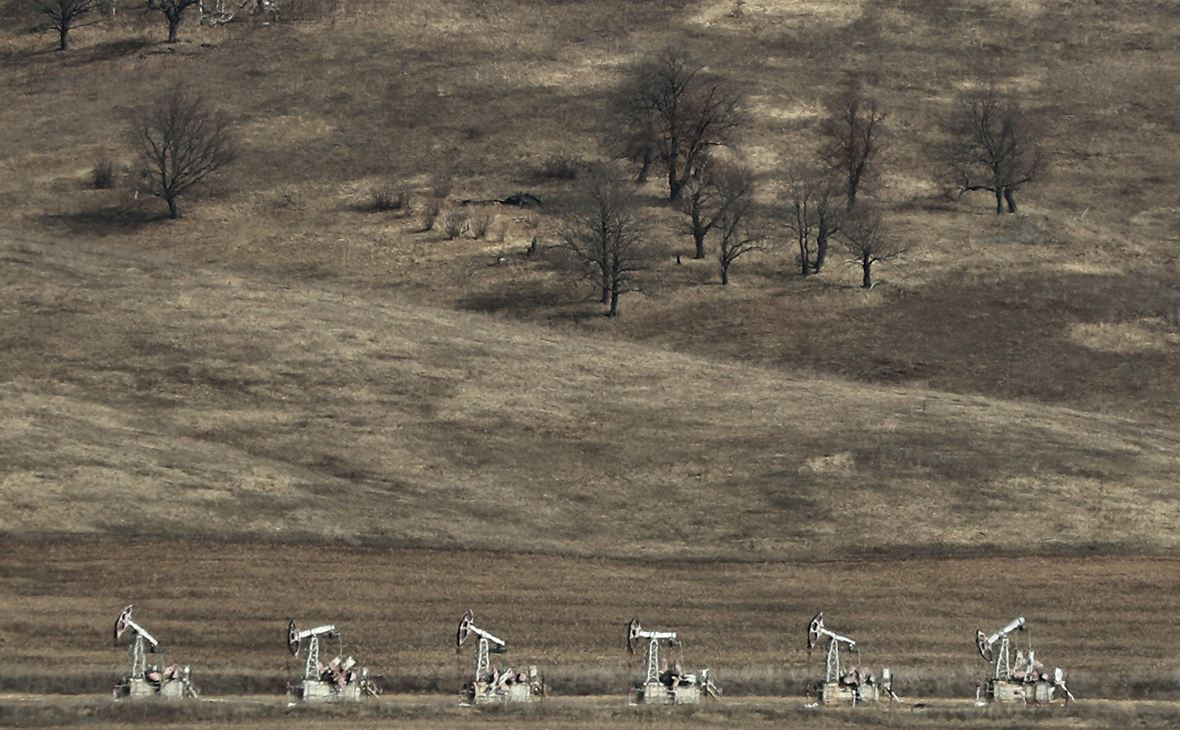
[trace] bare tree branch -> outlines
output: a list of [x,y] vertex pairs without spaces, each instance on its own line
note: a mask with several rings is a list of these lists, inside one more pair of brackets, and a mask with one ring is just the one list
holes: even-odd
[[179,218],[178,198],[234,160],[238,154],[228,119],[210,108],[202,97],[192,95],[181,86],[171,88],[156,104],[140,111],[134,126],[134,137],[139,151],[140,171],[147,183],[149,191],[167,202],[171,219]]
[[642,164],[638,179],[645,179],[648,169],[658,162],[668,172],[669,200],[680,200],[683,189],[701,157],[710,147],[727,144],[742,121],[740,95],[718,82],[707,79],[701,66],[685,53],[668,48],[655,59],[636,65],[620,91],[616,103],[624,125],[625,157]]
[[827,114],[820,124],[820,133],[826,140],[820,152],[822,158],[834,169],[841,173],[846,182],[847,210],[852,211],[862,186],[873,174],[877,161],[886,146],[886,110],[875,98],[866,94],[859,79],[851,79],[839,93],[826,102]]
[[30,0],[33,6],[42,14],[46,16],[48,20],[43,29],[56,31],[59,35],[59,51],[67,51],[70,43],[70,31],[75,28],[98,23],[100,18],[89,22],[82,22],[83,18],[99,8],[102,0]]
[[651,257],[646,224],[640,217],[633,190],[609,170],[600,168],[587,176],[577,207],[565,217],[560,230],[562,245],[571,255],[582,276],[590,280],[601,294],[601,302],[609,305],[608,316],[617,316],[620,294],[643,290],[641,273],[648,269]]
[[1037,142],[1035,126],[1023,112],[1016,100],[1003,94],[993,86],[966,92],[959,99],[955,113],[948,126],[951,138],[946,157],[960,193],[986,189],[994,194],[997,214],[1002,214],[1006,204],[1009,214],[1017,211],[1015,196],[1019,188],[1043,178],[1048,166],[1047,157]]
[[872,288],[875,283],[872,278],[872,265],[879,263],[893,262],[909,250],[892,235],[885,222],[883,214],[877,209],[861,206],[847,218],[839,233],[839,240],[850,256],[849,264],[859,266],[862,272],[862,288]]
[[763,243],[764,237],[755,220],[754,177],[749,170],[738,165],[725,165],[713,173],[713,184],[718,191],[719,209],[716,225],[719,241],[718,253],[722,284],[728,285],[731,265],[739,258],[753,251],[764,250]]
[[800,273],[805,276],[820,272],[825,265],[830,241],[833,235],[838,232],[845,214],[838,200],[844,193],[844,187],[831,171],[814,166],[798,165],[788,169],[783,203],[786,227],[791,233],[799,252]]

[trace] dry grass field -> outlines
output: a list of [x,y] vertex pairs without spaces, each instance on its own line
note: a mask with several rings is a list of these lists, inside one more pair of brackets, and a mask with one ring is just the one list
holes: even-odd
[[[80,29],[74,51],[54,53],[50,36],[22,35],[19,21],[9,23],[0,90],[0,225],[253,271],[332,279],[403,300],[500,313],[617,340],[620,336],[689,352],[869,383],[904,383],[937,390],[1052,403],[1173,423],[1177,417],[1177,205],[1177,11],[1173,3],[1057,0],[960,0],[547,2],[536,0],[325,2],[294,0],[281,23],[244,22],[216,28],[182,26],[182,44],[166,47],[160,18],[127,11],[117,23]],[[445,241],[437,232],[419,233],[417,217],[363,211],[372,184],[402,182],[420,194],[444,170],[454,182],[450,200],[498,198],[523,188],[552,203],[569,196],[569,183],[537,177],[551,159],[602,157],[606,100],[626,65],[670,43],[692,51],[747,94],[750,118],[739,149],[760,174],[769,208],[784,164],[814,155],[819,103],[847,73],[863,73],[891,110],[891,149],[872,194],[893,209],[893,223],[913,247],[905,265],[881,268],[888,285],[866,293],[855,290],[856,272],[837,264],[818,279],[799,280],[790,250],[738,263],[733,287],[721,288],[712,261],[675,267],[672,254],[689,248],[652,185],[653,214],[663,218],[667,260],[651,274],[654,298],[626,300],[623,321],[609,322],[543,265],[521,256],[534,234],[552,243],[552,206],[532,215],[501,209],[491,239]],[[162,204],[133,199],[133,179],[104,191],[88,189],[90,171],[103,153],[129,164],[126,122],[133,109],[179,78],[203,90],[236,118],[244,156],[205,200],[188,201],[183,222],[161,222]],[[964,87],[990,78],[1015,89],[1044,124],[1054,174],[1022,195],[1023,215],[995,217],[986,198],[945,199],[934,152],[952,97]]]
[[[632,614],[685,631],[690,661],[713,665],[733,695],[795,696],[810,671],[799,627],[817,609],[865,644],[867,662],[894,665],[909,696],[965,697],[981,674],[970,633],[1025,614],[1042,657],[1071,671],[1076,692],[1115,700],[1176,699],[1180,449],[1180,116],[1180,9],[1163,0],[675,0],[628,2],[521,0],[288,0],[277,23],[255,18],[204,28],[191,15],[170,47],[162,18],[121,4],[117,19],[75,31],[73,50],[54,53],[52,36],[31,34],[21,0],[0,3],[0,573],[0,680],[8,691],[102,691],[124,662],[105,636],[124,602],[202,675],[211,694],[272,693],[287,680],[278,637],[289,615],[336,621],[393,691],[450,693],[467,664],[447,652],[454,620],[469,605],[569,695],[620,693],[629,671],[617,634]],[[912,250],[868,292],[839,260],[817,277],[799,278],[789,249],[743,258],[723,288],[713,261],[688,261],[691,243],[655,182],[642,188],[665,257],[648,275],[652,297],[628,296],[612,321],[527,247],[554,243],[557,216],[576,185],[544,173],[554,162],[603,159],[609,97],[629,64],[671,44],[691,51],[746,94],[749,118],[736,149],[758,173],[761,204],[773,215],[785,165],[814,154],[822,99],[855,73],[890,107],[890,150],[871,190]],[[792,707],[753,711],[732,703],[670,717],[565,706],[485,715],[379,706],[289,718],[281,710],[128,710],[84,702],[45,714],[22,699],[0,699],[0,724],[35,724],[472,727],[493,719],[539,727],[794,726],[1118,727],[1175,725],[1172,705],[1111,705],[1023,715],[958,707],[922,713],[814,717]],[[934,159],[946,113],[959,90],[989,79],[1015,90],[1044,126],[1053,174],[1020,194],[1021,214],[997,217],[986,198],[948,196]],[[170,222],[132,178],[128,125],[136,109],[181,80],[234,117],[241,159]],[[545,202],[536,210],[475,205],[496,218],[486,240],[419,230],[424,193],[449,180],[448,209],[525,190]],[[409,213],[368,210],[369,190],[385,183],[414,191]],[[90,178],[104,156],[116,161],[117,185],[98,191]]]
[[166,660],[190,663],[207,694],[279,693],[298,668],[284,647],[286,622],[292,615],[306,624],[333,621],[343,632],[344,649],[372,669],[389,692],[427,692],[453,696],[471,666],[471,648],[455,656],[454,627],[463,611],[473,607],[479,625],[509,641],[508,663],[537,663],[559,698],[586,694],[622,697],[640,662],[623,648],[624,624],[637,613],[648,627],[677,629],[684,640],[686,666],[713,668],[732,702],[749,695],[802,699],[804,682],[822,670],[822,656],[805,652],[804,628],[811,615],[824,608],[830,627],[860,640],[865,664],[895,669],[898,690],[910,703],[932,697],[965,699],[989,667],[974,653],[974,629],[994,630],[1018,614],[1027,618],[1039,658],[1068,670],[1073,691],[1086,699],[1174,699],[1180,690],[1174,620],[1180,600],[1180,571],[1174,559],[1122,558],[979,558],[837,563],[746,563],[598,560],[498,553],[105,539],[91,542],[4,543],[0,633],[4,688],[103,692],[126,665],[126,648],[111,646],[110,626],[122,605],[134,601],[137,618],[162,641]]
[[619,342],[611,345],[524,325],[365,297],[346,287],[268,279],[70,246],[17,242],[4,246],[0,306],[0,363],[9,375],[0,402],[4,510],[0,527],[8,535],[108,535],[324,542],[620,557],[767,560],[910,555],[1172,553],[1177,549],[1177,431],[1122,417],[903,387],[870,388],[836,379],[817,379]]

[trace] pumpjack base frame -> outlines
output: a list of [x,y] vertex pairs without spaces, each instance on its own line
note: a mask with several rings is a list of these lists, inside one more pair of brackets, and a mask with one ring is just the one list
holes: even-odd
[[182,679],[170,679],[165,681],[158,686],[144,678],[135,678],[127,680],[115,686],[114,695],[115,700],[126,698],[131,699],[142,699],[156,697],[160,697],[168,699],[182,699],[193,694]]
[[1049,703],[1053,701],[1055,692],[1057,688],[1052,682],[1041,680],[1033,682],[1024,682],[1015,680],[991,679],[985,683],[985,697],[990,701],[998,703],[1016,703],[1020,702]]
[[534,699],[531,686],[526,683],[516,683],[508,685],[506,689],[500,689],[488,682],[476,682],[466,688],[464,694],[466,701],[472,704],[510,703],[521,702],[530,702]]
[[349,682],[342,686],[330,682],[306,680],[292,688],[292,693],[295,698],[307,702],[328,702],[359,701],[362,695],[360,682]]
[[694,685],[685,685],[674,688],[660,683],[648,683],[637,687],[633,691],[633,700],[635,704],[671,705],[692,704],[699,704],[702,699],[701,687]]
[[853,687],[834,682],[824,682],[819,688],[820,701],[826,706],[847,705],[852,705],[864,702],[878,702],[881,698],[880,686],[874,685],[866,685],[859,687]]

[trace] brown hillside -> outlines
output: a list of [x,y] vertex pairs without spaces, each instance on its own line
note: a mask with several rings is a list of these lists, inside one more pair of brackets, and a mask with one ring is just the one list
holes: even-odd
[[[1173,3],[1052,0],[752,1],[715,0],[621,3],[526,0],[350,3],[290,0],[278,24],[252,20],[204,29],[189,17],[177,46],[165,46],[162,18],[127,11],[116,22],[78,30],[73,51],[51,53],[52,37],[23,34],[28,24],[10,12],[0,87],[0,218],[6,226],[134,250],[162,250],[174,257],[315,277],[333,277],[444,307],[501,312],[562,327],[794,371],[1074,407],[1174,424],[1177,418],[1177,246],[1178,92],[1180,18]],[[750,115],[739,149],[763,177],[764,201],[773,208],[775,177],[785,163],[814,154],[820,101],[849,73],[861,73],[891,109],[891,150],[871,194],[891,207],[894,226],[913,244],[905,265],[880,268],[885,285],[861,294],[854,273],[838,264],[809,282],[796,279],[790,250],[738,262],[732,287],[721,289],[711,261],[675,267],[672,253],[689,249],[653,183],[649,191],[669,254],[650,282],[657,299],[626,299],[621,322],[601,322],[598,308],[523,253],[533,235],[552,243],[552,205],[533,215],[501,209],[490,240],[445,241],[435,232],[419,233],[417,218],[362,210],[373,184],[405,184],[420,194],[442,170],[454,179],[450,204],[529,190],[550,204],[568,196],[569,184],[537,176],[551,160],[601,157],[605,102],[624,65],[669,44],[690,49],[746,92]],[[130,111],[182,77],[235,116],[243,139],[243,158],[205,200],[182,201],[188,217],[177,225],[159,222],[161,203],[137,199],[130,178],[111,191],[88,190],[89,171],[104,152],[129,164],[126,130]],[[990,78],[1014,90],[1044,125],[1054,174],[1021,194],[1021,216],[996,218],[984,198],[945,199],[934,159],[941,121],[958,89]]]
[[0,258],[0,367],[7,375],[0,404],[0,464],[5,510],[0,525],[7,534],[100,534],[327,541],[598,555],[700,558],[814,558],[880,553],[1044,552],[1104,547],[1169,552],[1177,548],[1177,432],[1123,418],[898,387],[872,387],[708,360],[646,347],[564,336],[540,328],[366,298],[351,289],[278,281],[64,246],[9,239]]

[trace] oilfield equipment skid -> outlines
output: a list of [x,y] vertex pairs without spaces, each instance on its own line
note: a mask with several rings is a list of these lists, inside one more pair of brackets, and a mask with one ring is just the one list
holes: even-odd
[[491,667],[491,654],[505,655],[507,651],[506,642],[474,625],[474,610],[468,609],[461,618],[456,635],[456,652],[461,653],[463,644],[473,635],[478,637],[475,655],[474,677],[470,682],[464,683],[461,694],[464,703],[485,704],[495,702],[529,702],[536,696],[543,696],[545,691],[543,681],[535,665],[531,665],[520,671],[504,667]]
[[[825,705],[849,704],[853,706],[861,702],[873,702],[899,699],[892,689],[892,676],[889,668],[883,668],[880,679],[860,666],[860,648],[855,640],[835,633],[825,628],[822,610],[809,623],[807,629],[807,649],[809,654],[822,640],[826,639],[825,656],[825,679],[815,685],[819,701]],[[845,667],[841,663],[841,646],[848,652],[856,653],[856,663]]]
[[[982,703],[984,699],[996,702],[1029,702],[1046,703],[1051,702],[1057,690],[1061,690],[1070,701],[1075,698],[1066,686],[1064,672],[1056,667],[1052,675],[1046,672],[1043,664],[1036,659],[1031,640],[1031,630],[1026,626],[1024,617],[1019,617],[989,636],[979,629],[976,633],[976,647],[981,657],[992,665],[992,675],[982,683],[977,691],[977,702]],[[1011,647],[1010,634],[1015,631],[1025,632],[1027,646],[1023,649],[1017,647],[1014,661],[1010,655]]]
[[[720,689],[713,683],[708,669],[700,670],[696,673],[685,673],[682,668],[683,654],[683,644],[678,641],[676,632],[643,630],[639,618],[635,617],[629,622],[626,632],[626,646],[629,653],[634,655],[640,643],[644,643],[644,678],[642,684],[632,687],[630,701],[637,704],[698,704],[705,696],[716,698],[720,695]],[[680,650],[680,656],[672,667],[668,667],[667,658],[660,659],[659,652],[661,644]]]
[[290,652],[296,659],[303,653],[303,667],[299,683],[290,687],[290,694],[297,699],[316,702],[329,701],[354,701],[366,696],[376,696],[381,691],[369,678],[368,668],[356,668],[356,660],[350,656],[344,659],[341,640],[340,651],[334,659],[325,664],[320,661],[321,639],[342,639],[334,624],[328,624],[309,629],[299,630],[296,620],[290,619],[287,633],[287,645]]
[[147,653],[163,653],[156,638],[131,618],[133,605],[128,604],[117,617],[114,628],[115,645],[125,633],[130,632],[132,637],[129,646],[131,661],[130,671],[114,688],[113,695],[116,700],[123,697],[140,698],[157,696],[171,698],[198,697],[198,693],[191,681],[191,672],[188,666],[171,665],[161,668],[147,663]]

